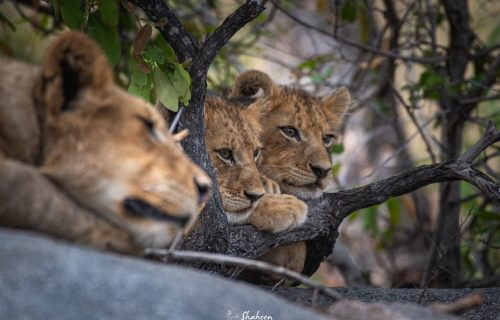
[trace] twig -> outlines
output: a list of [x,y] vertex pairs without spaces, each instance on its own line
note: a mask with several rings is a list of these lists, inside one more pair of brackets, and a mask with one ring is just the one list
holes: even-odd
[[169,261],[175,260],[199,262],[214,263],[222,265],[230,265],[240,267],[245,269],[263,272],[289,278],[295,281],[299,282],[312,288],[335,300],[341,299],[342,295],[329,288],[323,286],[314,282],[300,274],[280,266],[275,266],[266,262],[219,254],[203,252],[157,249],[156,249],[147,249],[146,254],[159,257],[163,259],[165,258]]
[[335,35],[327,31],[306,22],[292,14],[281,6],[275,0],[271,0],[271,3],[292,20],[301,25],[305,27],[316,31],[327,36],[331,37],[337,41],[344,44],[354,47],[363,51],[391,58],[399,59],[403,61],[408,61],[421,63],[425,64],[427,63],[440,62],[446,59],[443,57],[433,57],[429,58],[419,57],[406,56],[395,53],[394,52],[384,51],[377,48],[373,47],[366,46],[348,39],[342,38]]
[[428,153],[431,158],[432,163],[436,163],[436,157],[433,152],[432,147],[424,131],[422,126],[418,123],[418,121],[415,116],[410,107],[404,100],[400,93],[395,89],[393,84],[389,82],[389,85],[394,94],[398,101],[402,104],[408,115],[414,124],[418,131],[426,147]]

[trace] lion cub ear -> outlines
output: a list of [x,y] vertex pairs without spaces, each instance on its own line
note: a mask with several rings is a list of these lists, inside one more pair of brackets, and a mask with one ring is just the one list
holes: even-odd
[[333,128],[337,129],[342,124],[343,120],[349,109],[352,101],[349,91],[346,87],[340,87],[327,96],[322,99],[322,105],[328,122]]
[[249,70],[242,74],[236,79],[230,94],[230,98],[252,97],[253,98],[270,97],[279,93],[279,88],[266,73],[256,70]]
[[65,32],[56,39],[49,47],[43,62],[41,79],[37,84],[35,88],[35,97],[37,104],[42,104],[52,115],[71,108],[71,103],[83,89],[89,89],[98,92],[105,89],[109,85],[113,83],[112,71],[105,56],[102,51],[96,43],[83,33],[77,32]]

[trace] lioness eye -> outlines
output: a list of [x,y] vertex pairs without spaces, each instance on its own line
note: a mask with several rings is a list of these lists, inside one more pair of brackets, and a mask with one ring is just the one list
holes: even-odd
[[286,136],[298,140],[296,141],[301,141],[299,133],[297,129],[291,126],[286,126],[284,127],[280,127],[280,129],[283,133]]
[[149,119],[146,118],[141,116],[138,116],[138,117],[148,131],[149,134],[156,139],[157,137],[155,130],[155,126],[154,122]]
[[256,148],[258,149],[255,149],[253,156],[254,155],[255,162],[256,161],[257,161],[261,153],[261,149],[260,148]]
[[223,149],[217,150],[218,153],[220,157],[224,160],[228,160],[232,162],[234,162],[234,158],[233,155],[232,150],[228,149],[229,148],[225,148]]
[[335,135],[331,134],[327,134],[322,137],[322,138],[324,145],[327,146],[327,147],[331,145],[333,141],[336,137]]

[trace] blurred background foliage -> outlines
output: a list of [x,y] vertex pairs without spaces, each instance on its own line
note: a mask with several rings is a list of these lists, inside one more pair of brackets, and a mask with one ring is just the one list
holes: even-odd
[[[491,0],[462,1],[410,0],[323,0],[307,1],[275,0],[268,3],[266,11],[237,34],[220,52],[211,66],[208,79],[209,89],[217,94],[226,92],[238,74],[252,67],[268,72],[277,83],[301,86],[321,96],[341,85],[349,87],[355,102],[332,155],[337,189],[345,189],[388,177],[416,165],[445,161],[454,158],[479,138],[487,120],[500,124],[500,8],[500,2]],[[330,285],[343,285],[396,287],[407,286],[490,286],[500,284],[500,209],[467,183],[456,183],[446,187],[432,186],[355,213],[342,225],[341,234],[334,251],[314,277]],[[180,102],[187,106],[190,99],[189,61],[180,65],[170,46],[148,21],[141,11],[125,0],[27,0],[23,1],[0,1],[0,53],[30,62],[39,62],[50,39],[65,28],[81,30],[94,38],[104,49],[120,83],[131,92],[153,103],[158,99],[169,109],[176,111]],[[188,0],[184,1],[167,1],[189,31],[200,40],[209,35],[242,1],[216,0]],[[496,181],[500,181],[500,148],[497,144],[486,151],[475,165]]]

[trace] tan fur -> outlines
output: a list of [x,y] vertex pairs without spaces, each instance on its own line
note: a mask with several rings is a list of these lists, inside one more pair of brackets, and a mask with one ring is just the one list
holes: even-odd
[[[263,129],[261,140],[264,146],[264,150],[259,167],[260,171],[278,183],[282,192],[296,196],[302,199],[308,199],[320,197],[325,189],[332,183],[330,151],[333,142],[325,144],[323,140],[325,136],[332,135],[338,130],[351,103],[351,99],[348,90],[342,87],[322,99],[318,99],[311,94],[298,88],[276,85],[268,75],[255,69],[244,73],[237,78],[230,94],[230,98],[252,97],[261,96],[269,101],[264,108],[265,116],[261,122]],[[279,247],[272,250],[263,256],[263,260],[281,265],[298,272],[302,271],[305,259],[306,246],[303,242],[285,247]],[[281,128],[292,127],[299,131],[300,139],[295,139],[287,136]],[[321,178],[315,174],[313,167],[320,168],[329,174]]]
[[[241,75],[236,81],[231,93],[231,97],[236,98],[263,90],[265,98],[270,100],[265,109],[266,117],[262,120],[263,130],[261,140],[265,148],[259,168],[261,172],[279,183],[282,192],[294,195],[303,199],[318,198],[331,181],[331,175],[319,179],[314,173],[311,166],[315,166],[327,170],[331,167],[329,151],[332,144],[325,146],[322,140],[325,135],[334,135],[341,123],[350,103],[350,96],[347,88],[340,88],[321,100],[298,88],[275,85],[266,73],[254,70]],[[300,134],[300,142],[286,137],[280,129],[287,126],[295,127]]]
[[[125,205],[125,200],[138,200],[152,208],[163,217],[187,219],[196,215],[200,202],[200,189],[210,188],[210,180],[204,172],[190,161],[169,133],[160,114],[144,101],[128,94],[113,83],[111,70],[104,55],[94,42],[81,33],[69,32],[62,34],[49,48],[41,68],[4,59],[0,59],[0,97],[0,180],[20,178],[12,188],[0,188],[0,201],[8,204],[6,210],[0,210],[0,225],[22,227],[50,233],[59,237],[108,249],[110,242],[118,242],[111,249],[128,252],[138,247],[163,247],[171,243],[182,223],[168,223],[159,219],[141,216],[146,210],[137,210]],[[43,190],[44,198],[24,193],[27,188]],[[50,186],[48,178],[59,190]]]
[[[259,122],[265,101],[258,101],[246,108],[241,108],[233,105],[230,101],[212,96],[207,96],[205,104],[205,116],[207,128],[206,135],[206,144],[210,158],[216,169],[224,209],[231,224],[239,224],[250,223],[260,230],[272,232],[277,232],[298,226],[304,222],[307,214],[307,207],[304,202],[292,196],[279,194],[279,187],[277,183],[259,173],[254,156],[254,152],[262,147],[260,141],[259,136],[262,130]],[[223,149],[229,149],[232,153],[234,162],[223,159],[218,151]],[[259,199],[252,202],[244,193],[263,196]]]

